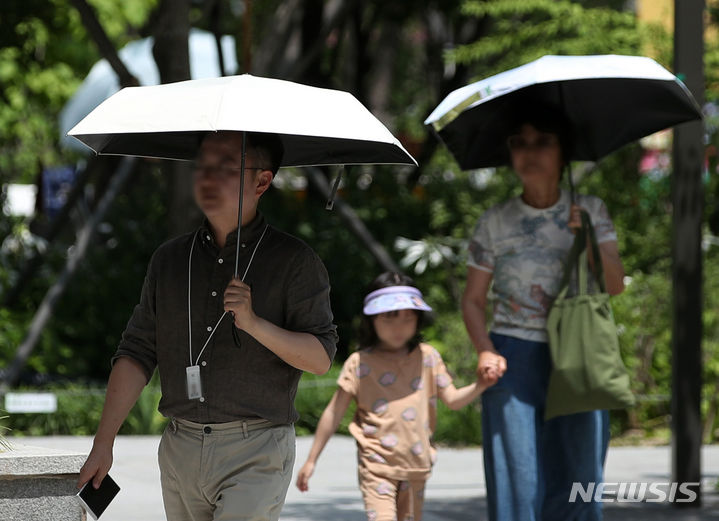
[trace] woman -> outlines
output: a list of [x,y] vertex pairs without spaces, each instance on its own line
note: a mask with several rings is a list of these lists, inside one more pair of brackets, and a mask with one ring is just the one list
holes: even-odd
[[[608,293],[615,295],[622,291],[624,273],[618,250],[615,231],[604,203],[596,197],[578,195],[575,204],[559,184],[572,145],[560,117],[551,111],[539,108],[525,114],[507,140],[511,163],[522,184],[522,195],[492,208],[480,217],[471,240],[467,284],[462,301],[463,318],[470,337],[478,353],[478,373],[502,378],[482,395],[483,443],[490,521],[577,520],[601,520],[601,503],[568,502],[573,483],[602,482],[603,466],[609,440],[607,411],[593,411],[543,420],[545,395],[551,366],[546,329],[547,313],[559,286],[575,229],[581,226],[580,209],[590,214],[598,240]],[[493,286],[491,333],[487,326],[486,315],[490,282]]]

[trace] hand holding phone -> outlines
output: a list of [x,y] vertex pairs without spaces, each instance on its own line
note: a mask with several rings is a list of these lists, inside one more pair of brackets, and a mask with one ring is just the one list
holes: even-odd
[[117,494],[120,488],[114,480],[107,474],[101,483],[99,488],[95,489],[92,485],[92,480],[88,481],[77,494],[77,498],[84,509],[93,519],[97,520]]

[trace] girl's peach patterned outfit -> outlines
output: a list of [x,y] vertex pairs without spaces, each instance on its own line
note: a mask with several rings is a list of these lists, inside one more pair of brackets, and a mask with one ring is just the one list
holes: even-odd
[[[439,353],[430,345],[422,344],[407,355],[401,356],[369,348],[353,353],[346,361],[338,381],[339,386],[354,397],[357,404],[356,412],[349,429],[358,446],[358,462],[360,469],[360,485],[372,483],[370,496],[398,496],[401,491],[412,485],[420,501],[406,516],[397,511],[398,519],[420,519],[423,484],[429,476],[437,453],[430,440],[435,427],[438,394],[453,381]],[[363,488],[363,494],[367,504],[369,494]],[[379,519],[384,517],[373,517],[368,507],[369,519]],[[368,479],[369,474],[378,479]]]

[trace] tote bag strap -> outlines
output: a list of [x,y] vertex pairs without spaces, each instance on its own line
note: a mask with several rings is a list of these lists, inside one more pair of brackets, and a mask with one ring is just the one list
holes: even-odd
[[599,286],[602,293],[606,292],[601,259],[594,229],[589,214],[585,211],[581,211],[582,226],[577,230],[568,258],[567,263],[560,286],[560,290],[555,301],[564,299],[567,291],[573,270],[577,270],[578,290],[579,294],[585,294],[588,288],[587,265],[587,239],[590,243],[593,260],[593,267],[592,272]]

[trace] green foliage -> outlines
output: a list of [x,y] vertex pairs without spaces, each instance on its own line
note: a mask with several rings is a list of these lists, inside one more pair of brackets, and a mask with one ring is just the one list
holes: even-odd
[[[75,276],[60,299],[27,364],[27,373],[51,374],[55,377],[89,379],[104,383],[109,373],[110,362],[130,313],[138,300],[148,261],[153,251],[166,238],[164,178],[157,165],[138,172],[128,183],[128,188],[119,195],[95,237]],[[12,309],[0,308],[0,357],[11,361],[17,347],[24,339],[38,305],[65,265],[67,244],[56,242],[47,248],[43,269],[23,290],[18,304]],[[37,244],[19,239],[32,236],[27,231],[6,238],[0,251],[0,262],[7,268],[1,271],[5,275],[4,288],[11,287],[24,263],[36,252]]]
[[[476,379],[477,357],[473,346],[467,335],[460,313],[456,311],[438,315],[432,325],[428,327],[424,334],[426,341],[440,352],[448,370],[453,377],[455,386],[459,387],[470,384]],[[449,445],[481,444],[482,439],[480,398],[459,410],[454,411],[445,406],[443,402],[438,400],[437,423],[434,435],[434,439],[437,443]]]
[[437,315],[432,325],[425,329],[423,336],[426,342],[435,347],[442,357],[448,370],[455,380],[455,386],[459,387],[473,382],[476,378],[477,359],[474,347],[469,339],[460,313],[455,311]]
[[111,40],[117,41],[120,47],[130,40],[137,38],[138,34],[159,4],[159,0],[126,0],[119,2],[108,0],[93,0],[88,3],[94,8],[99,21]]
[[704,338],[702,346],[704,376],[703,381],[702,396],[705,398],[703,402],[702,413],[704,420],[704,442],[709,443],[716,443],[719,439],[719,312],[719,271],[718,246],[714,246],[705,260],[704,311],[703,318]]
[[463,64],[473,64],[478,74],[483,77],[529,62],[545,54],[571,55],[612,53],[619,54],[637,54],[642,38],[642,31],[632,13],[606,8],[585,8],[576,2],[565,0],[501,0],[483,1],[471,0],[463,3],[462,11],[465,15],[479,18],[490,27],[488,34],[474,42],[447,52],[447,59]]
[[[322,413],[332,397],[337,388],[336,382],[341,370],[341,365],[335,363],[327,374],[319,376],[308,373],[302,375],[294,405],[300,414],[300,419],[295,425],[296,435],[306,435],[314,433]],[[353,401],[338,428],[336,433],[349,435],[348,426],[353,418],[356,407]]]
[[[36,0],[19,1],[7,0],[0,15],[5,30],[0,37],[0,182],[35,184],[42,168],[75,162],[76,154],[59,149],[57,115],[99,56],[94,46],[90,45],[78,13],[67,2]],[[151,241],[154,248],[163,237],[164,225],[155,219],[162,219],[163,200],[158,201],[157,182],[152,190],[144,182],[135,184],[136,189],[124,194],[108,219],[115,229],[104,225],[78,275],[87,285],[72,284],[62,299],[50,326],[43,331],[41,339],[28,364],[29,371],[72,377],[83,376],[105,380],[109,367],[109,359],[137,296],[150,252],[144,246]],[[45,262],[36,277],[24,286],[20,300],[11,310],[3,309],[0,327],[0,356],[5,360],[12,359],[43,296],[65,264],[68,245],[75,240],[72,229],[50,246],[30,233],[28,223],[17,217],[0,219],[0,287],[6,292],[14,285],[23,266],[38,252],[45,253]],[[145,22],[156,0],[135,0],[128,2],[97,0],[91,3],[111,39],[121,46],[136,35],[136,28]],[[95,180],[95,188],[102,189],[105,173]],[[89,346],[78,356],[78,346]]]
[[55,47],[56,41],[52,30],[55,22],[67,23],[67,9],[58,9],[65,14],[43,20],[39,13],[56,12],[46,9],[37,2],[30,1],[22,3],[17,2],[14,10],[10,10],[2,17],[8,21],[2,25],[7,29],[0,45],[0,97],[3,101],[0,105],[0,173],[7,175],[12,171],[14,181],[32,182],[41,165],[57,164],[60,155],[55,144],[58,133],[54,118],[47,118],[48,111],[57,113],[79,83],[77,76],[62,58],[62,51]]
[[[56,413],[15,413],[10,416],[9,421],[13,436],[60,435],[91,435],[95,433],[100,419],[104,397],[104,390],[77,385],[61,388],[51,387],[44,390],[48,392],[56,392],[58,407]],[[21,388],[17,391],[22,392],[25,388]]]
[[666,284],[667,276],[666,269],[650,274],[636,272],[623,294],[612,299],[612,306],[620,334],[620,348],[631,378],[632,386],[638,400],[637,406],[632,411],[615,413],[614,418],[621,418],[623,429],[629,428],[666,427],[669,411],[669,399],[671,392],[671,329],[667,327],[671,324],[671,288]]
[[[138,301],[148,262],[154,249],[165,240],[167,233],[164,219],[166,204],[164,193],[165,180],[157,166],[146,170],[140,170],[128,183],[128,187],[116,200],[76,276],[77,283],[70,284],[52,319],[51,329],[58,337],[45,349],[38,349],[36,356],[64,366],[68,377],[84,376],[101,381],[106,380],[110,367],[109,361],[117,346],[130,314]],[[64,348],[69,356],[60,360],[55,358]],[[82,360],[77,360],[78,349],[82,349]],[[74,317],[83,317],[80,323]]]
[[[0,41],[0,146],[0,181],[5,182],[9,177],[14,182],[32,183],[41,168],[65,163],[73,159],[74,153],[61,150],[57,147],[59,133],[57,115],[99,56],[94,45],[88,45],[88,37],[82,25],[79,15],[69,3],[59,0],[5,0],[0,18],[4,29]],[[117,43],[118,48],[137,36],[137,32],[157,4],[157,0],[136,0],[121,2],[109,0],[96,0],[91,3],[110,39]]]
[[482,445],[481,414],[479,399],[457,411],[450,410],[440,401],[438,405],[436,429],[433,438],[435,443],[442,445],[456,446],[477,445]]
[[[100,420],[105,396],[105,388],[73,384],[58,384],[42,389],[46,392],[54,392],[57,397],[57,411],[53,413],[15,413],[9,416],[8,425],[12,430],[11,434],[18,437],[48,435],[94,435]],[[131,435],[154,435],[161,434],[167,421],[157,410],[160,397],[159,379],[155,378],[144,389],[120,430],[120,434]]]
[[[719,99],[719,43],[715,38],[710,40],[707,37],[704,60],[704,69],[706,90],[707,100],[715,100]],[[715,28],[719,25],[719,5],[715,2],[711,2],[706,8],[710,25]]]

